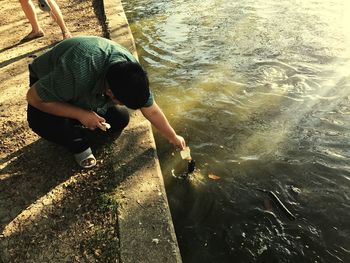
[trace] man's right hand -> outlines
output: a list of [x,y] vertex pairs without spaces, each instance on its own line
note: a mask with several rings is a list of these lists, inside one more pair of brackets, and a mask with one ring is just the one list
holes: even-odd
[[98,114],[93,111],[83,111],[81,114],[80,118],[79,116],[79,121],[87,128],[91,130],[93,130],[97,128],[101,128],[103,125],[102,123],[107,121],[102,117],[98,115]]
[[79,121],[86,127],[92,130],[102,127],[102,122],[105,122],[105,119],[100,116],[96,113],[92,111],[83,109],[79,107],[63,102],[56,101],[46,102],[41,99],[38,95],[36,89],[35,83],[27,92],[27,100],[30,105],[44,112],[54,115],[68,118],[75,119]]

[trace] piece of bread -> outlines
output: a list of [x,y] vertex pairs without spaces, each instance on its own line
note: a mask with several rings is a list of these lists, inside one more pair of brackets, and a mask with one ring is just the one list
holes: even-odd
[[101,130],[106,131],[111,128],[111,125],[105,122],[100,123],[103,125],[100,127]]

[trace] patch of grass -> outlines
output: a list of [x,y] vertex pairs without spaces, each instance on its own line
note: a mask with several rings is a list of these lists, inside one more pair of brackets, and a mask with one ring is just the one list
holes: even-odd
[[119,259],[119,241],[117,236],[113,228],[114,227],[107,228],[98,226],[94,229],[94,233],[87,240],[83,241],[82,246],[84,249],[85,253],[92,255],[96,260],[96,262],[102,262],[106,263],[111,262],[119,262],[115,260]]
[[108,212],[117,213],[118,205],[116,198],[110,193],[105,193],[100,196],[99,208],[100,208],[102,212]]

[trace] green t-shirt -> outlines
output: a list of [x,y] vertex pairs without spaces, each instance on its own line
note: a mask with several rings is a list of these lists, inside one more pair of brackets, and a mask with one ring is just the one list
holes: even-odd
[[[104,95],[105,87],[104,79],[109,66],[115,63],[126,61],[137,62],[136,58],[132,56],[128,50],[113,41],[104,38],[93,36],[81,36],[68,39],[61,42],[44,54],[36,58],[30,66],[31,71],[39,79],[36,83],[36,87],[38,95],[43,101],[59,101],[69,103],[85,109],[90,109],[98,112],[103,115],[107,108],[113,105],[109,97]],[[150,92],[150,96],[144,107],[152,106],[153,102],[153,96]]]

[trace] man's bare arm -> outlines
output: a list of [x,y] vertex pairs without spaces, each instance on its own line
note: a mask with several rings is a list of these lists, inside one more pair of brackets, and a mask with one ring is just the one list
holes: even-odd
[[172,128],[163,112],[162,111],[156,103],[154,102],[152,106],[148,107],[144,107],[140,109],[145,118],[148,119],[163,136],[168,139],[168,141],[177,147],[181,149],[182,149],[187,146],[186,145],[184,138],[176,134],[175,130]]
[[54,115],[78,120],[85,126],[90,129],[94,129],[101,126],[101,123],[106,120],[95,113],[95,112],[83,109],[64,102],[55,101],[51,102],[45,102],[39,97],[37,93],[35,84],[27,91],[27,100],[30,105],[44,112]]

